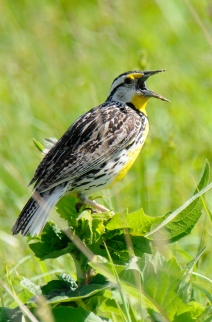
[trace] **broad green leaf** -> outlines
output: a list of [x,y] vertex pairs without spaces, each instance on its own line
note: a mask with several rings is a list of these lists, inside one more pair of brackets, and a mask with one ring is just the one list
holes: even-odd
[[[130,259],[130,255],[128,247],[132,247],[134,252],[135,256],[141,257],[145,253],[151,253],[150,241],[147,239],[141,236],[130,236],[130,239],[131,245],[126,244],[129,242],[125,239],[128,238],[123,234],[119,235],[117,235],[110,239],[106,240],[107,247],[114,262],[114,263],[119,264],[126,264]],[[105,254],[104,257],[108,258],[107,254]]]
[[126,229],[126,228],[130,229],[130,234],[133,236],[143,236],[148,232],[149,232],[153,224],[160,222],[163,220],[159,217],[152,217],[148,216],[144,213],[143,209],[140,209],[130,214],[122,213],[118,213],[113,216],[112,219],[109,220],[106,225],[107,230]]
[[[130,260],[130,255],[125,235],[121,234],[123,235],[117,235],[115,236],[111,239],[106,239],[105,242],[107,246],[109,252],[112,259],[115,264],[124,265]],[[131,238],[131,242],[134,254],[141,257],[144,253],[151,253],[150,241],[147,239],[143,237],[132,236]],[[108,254],[105,248],[104,244],[96,243],[89,245],[89,249],[95,254],[97,254],[105,258],[109,259]]]
[[[92,267],[98,272],[102,275],[106,277],[109,281],[115,285],[117,284],[117,280],[115,275],[114,273],[114,269],[115,269],[119,277],[123,276],[123,275],[126,270],[126,266],[124,265],[118,265],[112,264],[104,258],[99,257],[101,256],[96,256],[94,260],[88,264]],[[136,284],[134,272],[131,276],[132,280],[127,280],[129,279],[124,280],[120,279],[121,281],[121,286],[124,292],[133,299],[140,301],[142,301],[142,306],[146,307],[150,307],[154,309],[156,309],[155,304],[144,295]]]
[[105,224],[108,220],[110,217],[111,219],[111,214],[110,212],[109,212],[102,213],[98,213],[92,214],[92,225],[93,239],[93,243],[101,242],[103,238],[104,240],[105,238],[105,233],[106,229]]
[[65,254],[69,252],[70,251],[69,246],[72,250],[73,245],[72,244],[66,235],[61,231],[57,231],[56,227],[52,222],[48,222],[45,227],[40,239],[38,238],[34,238],[29,245],[31,249],[35,254],[35,256],[43,260],[47,259],[48,258],[55,258]]
[[182,286],[182,280],[185,280],[185,275],[184,270],[181,269],[174,258],[167,261],[158,253],[154,256],[145,254],[142,259],[134,258],[128,266],[126,270],[125,268],[120,269],[115,265],[111,266],[109,262],[103,263],[90,263],[90,265],[107,277],[111,282],[116,283],[116,279],[113,272],[113,266],[117,270],[120,282],[122,288],[130,298],[134,298],[135,301],[142,301],[142,306],[147,308],[158,314],[163,318],[173,321],[178,315],[185,314],[186,312],[190,312],[189,316],[193,317],[196,313],[196,308],[202,308],[201,305],[189,305],[188,289],[190,285],[189,275],[186,283]]
[[58,308],[54,308],[52,311],[55,321],[56,322],[101,322],[105,321],[96,315],[92,312],[89,312],[81,307],[76,308],[68,307],[60,307]]
[[59,201],[56,206],[56,209],[60,216],[66,220],[68,221],[69,226],[75,226],[76,224],[76,220],[79,214],[78,213],[76,209],[76,198],[70,195],[68,195],[59,200]]
[[68,288],[68,284],[63,281],[52,281],[42,288],[46,297],[48,298],[50,303],[55,303],[53,304],[64,302],[69,302],[74,301],[92,296],[101,291],[107,289],[110,285],[104,277],[99,275],[95,277],[87,284],[79,286],[76,290],[74,290],[70,289],[70,285]]
[[[191,305],[189,301],[188,290],[190,283],[189,277],[190,275],[186,278],[184,270],[181,269],[174,258],[167,261],[158,253],[154,256],[145,254],[142,259],[138,259],[137,264],[142,277],[142,288],[145,293],[154,301],[155,301],[160,309],[161,315],[164,312],[171,321],[175,321],[175,317],[190,311],[192,317],[197,314],[197,306],[199,309],[198,314],[201,315],[203,307],[198,303],[195,302]],[[184,280],[183,287],[182,286],[182,280]],[[186,279],[187,283],[185,282],[185,278]]]
[[[42,289],[42,294],[45,295],[48,299],[53,298],[59,295],[63,295],[67,294],[70,290],[74,290],[72,286],[68,283],[64,281],[60,280],[53,280],[49,282],[46,285],[42,286],[41,291]],[[76,284],[75,290],[78,286]]]
[[40,238],[33,238],[31,242],[30,247],[35,254],[35,256],[43,260],[52,258],[56,258],[68,253],[71,255],[73,260],[75,264],[78,281],[82,281],[85,277],[87,272],[88,266],[87,267],[88,259],[71,240],[67,236],[63,231],[57,231],[56,226],[52,222],[48,222],[46,225],[44,230]]

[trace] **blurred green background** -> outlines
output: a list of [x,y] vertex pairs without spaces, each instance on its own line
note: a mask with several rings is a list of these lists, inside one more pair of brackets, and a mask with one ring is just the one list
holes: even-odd
[[[78,116],[106,100],[112,80],[122,72],[133,69],[167,69],[166,73],[157,75],[148,80],[147,84],[149,88],[170,99],[170,104],[152,98],[148,104],[148,114],[150,121],[150,133],[141,154],[127,176],[118,185],[103,193],[107,201],[116,211],[128,208],[131,212],[143,206],[148,215],[162,215],[177,208],[190,197],[200,176],[205,159],[212,160],[212,122],[211,97],[212,79],[211,75],[212,53],[212,5],[211,1],[187,0],[182,1],[168,0],[99,1],[95,0],[27,1],[12,1],[0,0],[1,17],[0,22],[0,169],[1,176],[0,187],[0,262],[3,275],[6,267],[12,275],[18,262],[18,272],[29,277],[44,272],[48,264],[53,271],[63,269],[63,259],[45,264],[39,264],[32,258],[26,242],[21,236],[12,237],[10,231],[19,213],[30,195],[31,188],[26,187],[42,157],[33,145],[32,139],[36,138],[40,143],[44,137],[60,137]],[[209,243],[212,230],[208,217],[204,215],[192,234],[173,247],[182,249],[188,258],[196,254],[200,243]],[[51,216],[62,228],[66,223],[60,220],[54,211]],[[211,203],[210,192],[207,199],[210,208]]]

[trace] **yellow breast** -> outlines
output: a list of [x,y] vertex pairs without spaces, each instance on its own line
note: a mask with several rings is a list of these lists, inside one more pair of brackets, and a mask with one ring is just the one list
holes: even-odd
[[123,164],[123,166],[118,174],[115,178],[113,182],[114,183],[120,180],[121,180],[131,167],[135,161],[139,154],[145,141],[149,131],[149,125],[148,122],[143,133],[141,142],[138,144],[132,145],[131,147],[127,152],[127,159],[126,163]]
[[135,150],[129,151],[129,152],[127,156],[128,156],[128,160],[123,166],[121,170],[117,176],[115,177],[114,182],[116,182],[120,180],[121,180],[131,167],[135,161],[138,155],[141,150],[142,146],[138,146],[133,149]]

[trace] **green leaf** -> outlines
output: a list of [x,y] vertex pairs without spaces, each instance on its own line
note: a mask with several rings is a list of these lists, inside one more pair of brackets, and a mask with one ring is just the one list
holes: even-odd
[[22,317],[23,315],[19,308],[19,307],[14,309],[4,308],[5,307],[0,307],[0,322],[11,322],[9,321],[16,322],[20,322],[22,321]]
[[76,198],[70,195],[66,196],[64,196],[64,197],[60,199],[56,206],[56,209],[59,214],[61,218],[65,219],[68,223],[69,226],[75,226],[76,224],[76,220],[79,215],[76,209]]
[[61,231],[57,231],[57,229],[53,222],[47,222],[47,223],[43,232],[40,238],[33,238],[30,243],[29,246],[31,249],[35,254],[35,256],[43,260],[50,258],[56,258],[69,252],[73,249],[73,245],[65,234]]
[[[166,215],[166,219],[162,221],[162,223],[150,232],[145,235],[148,237],[152,234],[154,234],[153,238],[157,240],[165,240],[163,241],[169,240],[169,242],[174,242],[189,234],[192,230],[202,214],[203,202],[202,196],[198,196],[200,197],[193,199],[193,197],[187,203],[186,207],[183,206],[178,209],[184,208],[179,211],[177,210],[173,213]],[[208,161],[206,161],[204,167],[202,176],[197,188],[194,193],[194,195],[202,190],[207,184],[209,180],[210,170]]]
[[[144,255],[143,259],[138,260],[138,266],[142,274],[142,283],[143,291],[148,294],[149,297],[157,303],[161,309],[161,312],[164,312],[168,316],[170,320],[173,320],[174,316],[184,312],[189,311],[187,303],[187,299],[184,294],[180,289],[182,278],[183,273],[174,258],[167,261],[162,257],[158,253],[154,257],[150,255]],[[188,283],[186,286],[189,287]]]
[[111,217],[111,212],[101,213],[97,213],[91,214],[90,210],[85,209],[79,213],[76,210],[76,203],[77,199],[71,196],[66,196],[59,201],[57,205],[57,211],[60,215],[63,218],[68,221],[68,225],[72,227],[74,233],[83,241],[88,244],[96,243],[99,239],[100,241],[105,232],[105,227],[104,223]]
[[[203,312],[203,307],[199,303],[195,302],[189,302],[189,296],[188,289],[190,285],[190,276],[189,271],[187,276],[185,276],[185,271],[181,269],[174,258],[167,261],[158,253],[154,257],[151,255],[146,255],[141,259],[139,259],[137,263],[140,270],[142,274],[142,283],[143,291],[149,295],[157,304],[161,308],[161,312],[165,312],[165,313],[171,321],[175,320],[178,315],[185,314],[186,312],[190,312],[191,319],[198,316]],[[182,285],[182,280],[183,282],[183,288]]]
[[101,291],[107,289],[110,285],[104,277],[105,276],[98,275],[92,279],[88,284],[82,285],[78,287],[74,290],[70,289],[70,285],[67,283],[63,281],[52,281],[50,282],[46,285],[42,287],[42,291],[43,291],[45,296],[48,298],[50,303],[59,304],[57,303],[65,302],[69,302],[74,301],[92,296]]
[[212,306],[209,306],[208,308],[207,306],[203,313],[199,316],[198,315],[197,322],[211,322],[212,320]]
[[[119,277],[123,276],[124,272],[126,272],[126,265],[119,265],[113,264],[105,259],[106,258],[101,258],[100,256],[96,256],[94,260],[88,264],[92,267],[98,272],[104,276],[111,282],[115,285],[117,284],[117,279],[115,274],[114,273],[114,269],[115,269]],[[148,307],[155,308],[155,304],[150,301],[141,291],[139,285],[136,284],[135,278],[135,274],[131,272],[130,273],[130,279],[126,278],[127,279],[120,280],[122,289],[123,289],[128,296],[139,301],[142,301],[142,306],[144,307]]]
[[43,152],[44,148],[42,144],[40,142],[33,138],[33,142],[36,148],[41,152]]
[[120,309],[117,305],[117,303],[113,297],[112,298],[112,294],[111,293],[111,297],[110,299],[106,299],[102,301],[101,302],[101,303],[98,309],[100,310],[98,311],[101,311],[105,313],[105,312],[112,313],[119,315],[121,315]]
[[150,310],[151,314],[156,315],[161,317],[162,322],[163,318],[172,321],[178,316],[190,312],[188,316],[192,317],[198,314],[197,311],[197,306],[199,309],[199,313],[202,309],[201,305],[197,304],[189,305],[189,297],[190,275],[186,276],[184,270],[181,269],[174,257],[168,261],[158,253],[155,256],[146,254],[142,258],[142,259],[134,257],[126,268],[115,265],[108,262],[103,263],[93,262],[90,265],[107,277],[111,282],[116,283],[116,279],[113,270],[115,268],[117,272],[122,290],[132,299],[135,301],[142,301],[142,306]]
[[190,311],[184,313],[179,315],[176,315],[173,321],[174,322],[192,322],[204,312],[204,308],[203,307],[200,303],[193,301],[192,301],[188,303],[188,308],[189,306]]
[[55,321],[56,322],[101,322],[106,321],[97,316],[92,312],[89,312],[81,307],[76,308],[66,307],[60,307],[58,308],[54,308],[52,311]]
[[112,219],[109,220],[106,225],[107,230],[112,231],[110,230],[125,229],[130,229],[130,234],[133,236],[143,236],[148,232],[149,232],[153,224],[163,221],[160,217],[152,217],[148,216],[144,213],[143,209],[140,209],[130,214],[122,213],[118,213],[113,216]]
[[31,242],[29,245],[31,249],[35,254],[35,256],[43,260],[52,258],[56,258],[69,253],[72,257],[75,264],[78,282],[85,282],[85,279],[89,266],[87,265],[88,261],[87,257],[82,253],[79,249],[67,236],[62,230],[58,231],[56,227],[52,222],[48,222],[45,227],[43,232],[40,237],[34,238],[29,241]]
[[[119,264],[125,264],[130,260],[130,256],[128,247],[125,234],[120,234],[122,235],[117,235],[115,236],[111,239],[106,240],[107,247],[110,253],[111,258],[113,259],[114,263]],[[130,236],[130,239],[135,256],[141,257],[145,253],[151,253],[150,241],[147,239],[141,236]],[[106,253],[104,257],[108,258]]]
[[73,291],[78,288],[78,286],[75,282],[71,284],[65,281],[61,280],[53,280],[49,282],[46,285],[42,286],[41,291],[42,289],[42,294],[46,296],[48,299],[53,298],[59,295],[66,295],[70,290]]

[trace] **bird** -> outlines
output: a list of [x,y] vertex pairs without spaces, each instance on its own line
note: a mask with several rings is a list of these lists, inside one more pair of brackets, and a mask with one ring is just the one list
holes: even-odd
[[113,80],[107,99],[104,103],[93,108],[77,119],[68,129],[59,140],[49,140],[49,145],[44,157],[38,166],[29,185],[34,184],[32,195],[21,212],[12,229],[14,236],[20,232],[24,236],[28,235],[35,236],[39,235],[42,231],[44,227],[52,209],[63,196],[70,193],[78,197],[82,203],[87,205],[95,209],[99,212],[104,212],[109,210],[105,207],[88,198],[92,193],[112,185],[123,178],[133,164],[140,152],[149,132],[149,122],[146,111],[147,102],[151,97],[169,102],[169,100],[146,87],[146,80],[151,76],[166,70],[165,69],[145,71],[135,70],[125,72],[121,74]]

